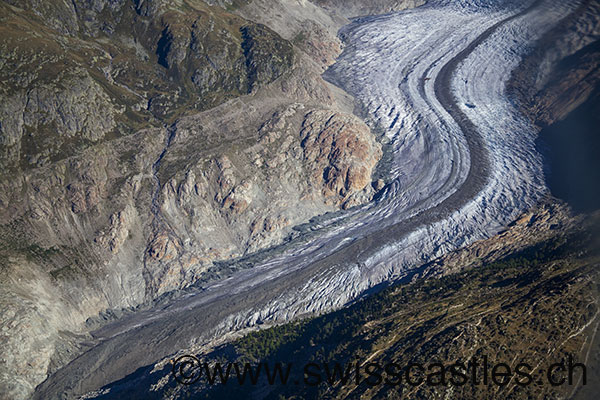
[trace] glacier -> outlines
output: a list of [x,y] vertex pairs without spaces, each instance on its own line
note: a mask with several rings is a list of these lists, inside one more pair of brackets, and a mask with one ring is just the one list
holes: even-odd
[[579,6],[579,1],[538,0],[534,1],[438,0],[405,12],[359,18],[339,31],[346,47],[336,62],[324,76],[350,93],[361,103],[368,123],[378,132],[391,153],[388,184],[377,200],[322,222],[309,238],[248,269],[240,270],[229,277],[167,303],[119,319],[93,332],[95,343],[88,351],[61,369],[38,387],[35,398],[57,398],[63,393],[82,394],[121,379],[139,368],[188,348],[199,350],[232,332],[264,323],[277,323],[342,307],[376,285],[410,276],[417,267],[448,252],[493,235],[548,193],[543,180],[542,161],[535,148],[536,129],[506,97],[505,87],[510,75],[536,40]]

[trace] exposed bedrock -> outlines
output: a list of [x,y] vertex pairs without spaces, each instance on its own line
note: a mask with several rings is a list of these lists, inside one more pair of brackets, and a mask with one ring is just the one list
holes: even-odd
[[555,27],[544,35],[533,50],[522,61],[520,67],[513,72],[511,80],[508,84],[508,93],[522,104],[522,111],[538,124],[543,127],[563,118],[580,105],[585,102],[598,86],[600,79],[600,2],[593,0],[588,0],[580,3],[573,13],[567,16]]
[[389,13],[406,9],[417,7],[426,3],[426,0],[374,0],[367,2],[359,0],[315,0],[315,3],[336,14],[348,18]]
[[[145,259],[148,289],[155,295],[187,286],[202,277],[214,260],[232,260],[261,249],[279,244],[291,231],[293,226],[305,222],[314,215],[363,203],[371,199],[375,192],[371,184],[372,172],[381,155],[380,146],[364,123],[354,116],[329,110],[311,109],[299,103],[294,103],[281,109],[269,117],[255,130],[255,134],[212,151],[210,156],[201,150],[207,144],[196,139],[208,128],[201,124],[202,119],[193,116],[179,122],[168,153],[162,161],[160,177],[164,182],[157,199],[160,222],[153,234]],[[253,131],[249,124],[231,121],[242,129]]]

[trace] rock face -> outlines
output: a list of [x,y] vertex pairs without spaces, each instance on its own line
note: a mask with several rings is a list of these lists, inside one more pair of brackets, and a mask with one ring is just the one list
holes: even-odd
[[[281,106],[241,143],[231,144],[228,148],[204,153],[198,140],[206,129],[199,124],[204,118],[192,117],[181,120],[177,125],[175,138],[163,162],[163,168],[169,174],[160,179],[167,179],[158,197],[161,220],[149,249],[146,259],[149,288],[156,294],[182,287],[202,277],[214,260],[230,260],[279,243],[291,233],[292,227],[308,220],[311,216],[368,201],[374,194],[371,184],[371,175],[381,155],[380,147],[367,127],[354,116],[330,110],[311,109],[299,103]],[[234,129],[249,129],[248,125],[237,122],[231,125],[232,134],[241,137],[245,134]],[[208,112],[205,117],[218,118],[214,112]]]
[[[583,2],[576,12],[563,20],[561,24],[546,34],[535,49],[524,59],[521,66],[514,71],[513,78],[507,88],[510,95],[514,96],[522,105],[522,109],[534,122],[543,127],[562,119],[589,98],[597,88],[600,81],[600,15],[600,4],[593,2]],[[527,71],[538,71],[534,75]]]
[[368,193],[360,193],[366,198],[370,193],[371,174],[382,154],[380,146],[367,134],[368,128],[355,117],[338,115],[332,112],[324,111],[314,111],[306,115],[301,133],[305,160],[313,166],[312,177],[317,184],[323,186],[323,195],[346,208],[361,202],[357,194],[366,189]]
[[88,323],[152,301],[158,296],[218,275],[220,262],[236,259],[284,242],[293,232],[293,226],[306,223],[314,216],[367,202],[375,194],[370,177],[381,155],[381,147],[365,124],[351,114],[352,105],[347,96],[325,82],[320,75],[341,50],[335,31],[344,20],[332,18],[325,10],[307,2],[217,2],[153,0],[16,2],[0,1],[0,311],[0,392],[13,399],[28,398],[34,387],[49,374],[84,350]]
[[347,18],[378,14],[384,14],[405,9],[417,7],[424,4],[426,0],[395,0],[391,1],[387,0],[378,0],[366,2],[359,0],[353,0],[349,1],[345,0],[315,0],[315,3],[323,7]]
[[[87,318],[103,309],[138,305],[144,298],[144,286],[139,284],[142,268],[138,249],[146,247],[142,220],[148,220],[147,210],[152,183],[148,176],[144,177],[145,166],[151,164],[162,144],[162,131],[150,130],[93,146],[73,157],[3,177],[1,183],[0,268],[0,282],[2,302],[1,327],[12,327],[2,330],[1,388],[11,398],[27,398],[33,388],[48,372],[73,356],[77,347],[70,345],[77,336],[67,332],[81,332]],[[18,367],[28,362],[24,356],[34,359],[26,370]],[[138,148],[135,159],[131,159],[131,149]]]
[[85,142],[83,141],[96,142],[102,139],[116,127],[115,116],[118,112],[111,104],[108,96],[85,70],[75,71],[72,77],[59,76],[60,84],[36,85],[25,93],[20,92],[1,100],[9,106],[2,109],[2,142],[5,148],[16,156],[21,154],[31,156],[23,161],[40,166],[50,161],[50,156],[56,156],[69,141]]
[[223,264],[285,242],[295,227],[320,214],[364,203],[384,187],[381,180],[371,185],[371,174],[381,155],[381,148],[367,127],[350,113],[353,105],[343,93],[320,78],[342,49],[335,33],[346,16],[386,12],[420,4],[416,1],[355,2],[278,0],[232,1],[169,0],[0,1],[0,265],[0,393],[11,398],[26,398],[44,378],[85,350],[87,327],[102,318],[116,315],[220,274]]

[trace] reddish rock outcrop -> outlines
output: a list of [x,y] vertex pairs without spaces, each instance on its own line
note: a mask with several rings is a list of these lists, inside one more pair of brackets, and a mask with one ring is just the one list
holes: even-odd
[[374,168],[382,155],[381,147],[364,123],[353,116],[325,110],[310,111],[305,118],[301,134],[304,153],[304,159],[312,165],[312,177],[318,186],[322,186],[323,195],[332,200],[337,204],[343,204],[355,194],[365,189],[370,189],[371,177]]

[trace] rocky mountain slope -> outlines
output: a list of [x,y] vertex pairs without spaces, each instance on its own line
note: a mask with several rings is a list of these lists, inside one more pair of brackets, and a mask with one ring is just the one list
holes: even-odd
[[86,321],[109,309],[112,314],[147,303],[160,295],[208,278],[214,262],[234,259],[282,243],[298,224],[306,223],[314,216],[364,203],[376,193],[370,178],[383,151],[368,127],[352,114],[353,100],[319,76],[342,49],[334,33],[344,20],[311,3],[276,3],[296,24],[279,25],[257,11],[268,3],[243,1],[221,2],[150,0],[21,2],[8,0],[0,2],[0,254],[0,318],[1,332],[0,391],[13,398],[25,398],[39,382],[78,351],[72,344],[80,341],[86,331]]
[[348,18],[389,13],[392,12],[417,7],[426,3],[426,0],[376,0],[367,2],[359,0],[315,0],[314,3],[336,14]]
[[523,112],[539,125],[544,127],[562,119],[586,100],[597,89],[600,76],[600,44],[600,2],[593,0],[583,1],[574,13],[564,18],[558,26],[548,32],[522,62],[520,67],[513,72],[513,78],[508,87],[508,93],[521,103]]
[[538,46],[523,60],[519,69],[515,70],[507,92],[520,105],[523,113],[542,129],[538,141],[538,148],[546,160],[545,176],[547,184],[554,195],[568,202],[577,211],[587,212],[599,209],[599,193],[596,188],[598,164],[595,152],[600,139],[597,134],[598,114],[600,107],[600,1],[585,1],[569,16],[542,38]]

